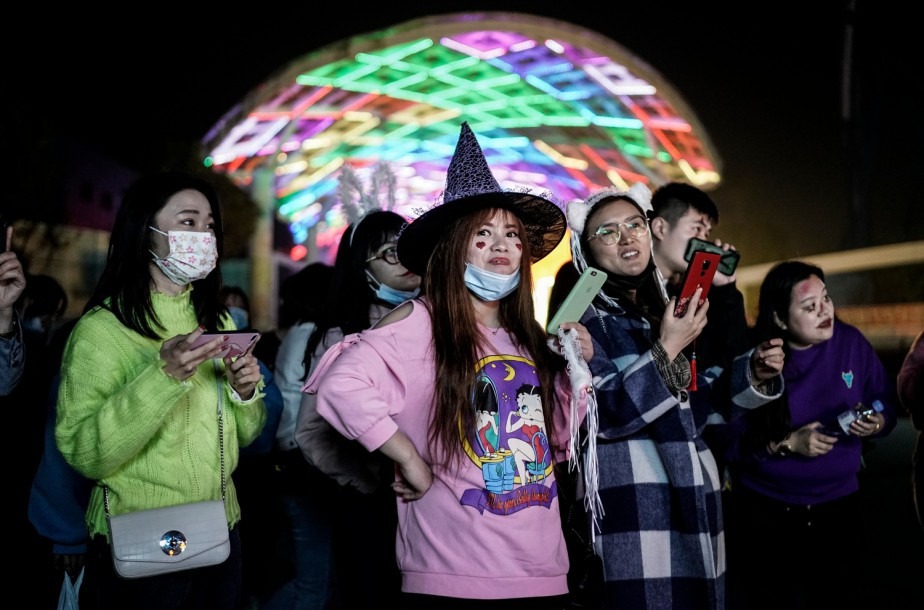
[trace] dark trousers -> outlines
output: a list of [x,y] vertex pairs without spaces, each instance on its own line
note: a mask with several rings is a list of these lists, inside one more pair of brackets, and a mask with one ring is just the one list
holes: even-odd
[[912,482],[913,498],[915,511],[919,524],[924,528],[924,431],[917,431],[916,436],[915,444],[912,457]]
[[83,583],[80,590],[80,609],[115,610],[135,609],[143,610],[238,610],[241,602],[241,546],[239,523],[230,533],[231,551],[227,560],[217,565],[156,576],[132,579],[124,579],[115,572],[112,562],[110,546],[104,537],[96,536],[91,540]]
[[817,505],[799,505],[780,502],[738,485],[727,493],[726,538],[728,598],[728,608],[796,610],[801,609],[833,609],[864,608],[864,602],[859,591],[868,584],[864,579],[865,530],[871,521],[864,517],[858,493]]
[[402,597],[402,610],[470,610],[474,609],[481,610],[561,610],[568,607],[569,599],[567,595],[547,597],[534,597],[491,600],[454,598],[417,594],[410,594],[404,593]]

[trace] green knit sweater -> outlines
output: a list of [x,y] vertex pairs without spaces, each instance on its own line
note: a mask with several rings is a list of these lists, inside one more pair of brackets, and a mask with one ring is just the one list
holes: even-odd
[[[146,338],[125,326],[109,311],[98,307],[80,318],[68,340],[62,363],[55,432],[56,443],[66,460],[79,472],[108,486],[111,514],[221,498],[221,463],[218,444],[218,388],[213,360],[203,362],[193,376],[182,382],[165,375],[160,350],[163,341]],[[240,510],[231,476],[238,462],[239,447],[249,444],[259,435],[266,418],[261,382],[251,401],[238,400],[224,376],[224,364],[219,358],[223,413],[224,460],[226,485],[225,509],[230,528],[240,520]],[[199,325],[190,299],[191,289],[175,297],[153,292],[153,307],[165,328],[163,339],[191,332]],[[89,535],[108,535],[101,485],[93,489],[87,512]]]

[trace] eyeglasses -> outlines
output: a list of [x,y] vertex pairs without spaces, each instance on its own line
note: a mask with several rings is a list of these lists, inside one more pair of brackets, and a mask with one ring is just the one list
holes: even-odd
[[380,259],[391,265],[395,265],[399,264],[396,247],[393,246],[386,249],[380,253],[365,260],[365,262],[368,263]]
[[606,245],[611,245],[617,243],[621,235],[620,227],[625,227],[626,234],[633,238],[639,238],[649,233],[649,227],[647,223],[643,221],[634,221],[626,223],[615,223],[602,225],[588,239],[588,241],[598,238]]

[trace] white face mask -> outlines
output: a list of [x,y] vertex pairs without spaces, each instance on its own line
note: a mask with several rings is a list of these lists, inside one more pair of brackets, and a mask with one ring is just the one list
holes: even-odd
[[494,301],[499,300],[513,292],[518,287],[520,279],[520,269],[511,274],[507,275],[491,272],[467,263],[464,275],[464,281],[469,290],[475,294],[478,298],[484,301]]
[[186,231],[170,231],[166,233],[153,227],[148,227],[154,231],[168,237],[169,252],[166,257],[160,258],[152,251],[154,261],[168,279],[177,284],[183,286],[206,277],[215,269],[217,262],[217,246],[214,234],[210,232]]

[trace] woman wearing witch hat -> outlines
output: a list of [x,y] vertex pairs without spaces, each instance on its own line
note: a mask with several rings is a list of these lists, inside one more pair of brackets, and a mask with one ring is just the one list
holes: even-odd
[[[394,484],[398,506],[397,556],[406,608],[471,608],[475,599],[479,608],[562,608],[567,592],[568,557],[560,521],[554,463],[569,457],[570,420],[582,417],[582,399],[573,401],[563,358],[549,348],[545,332],[535,318],[531,290],[531,265],[551,252],[565,235],[565,217],[556,203],[535,194],[501,190],[472,131],[465,122],[448,172],[443,202],[411,222],[400,234],[396,251],[401,264],[422,277],[423,296],[399,306],[372,329],[349,336],[328,350],[302,391],[317,393],[317,411],[344,435],[395,460],[398,472]],[[575,333],[584,359],[591,358],[589,335],[579,324],[566,324]],[[491,429],[491,443],[479,442],[479,429]]]

